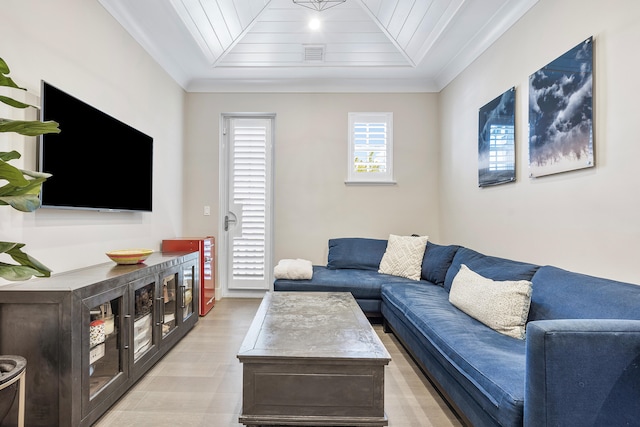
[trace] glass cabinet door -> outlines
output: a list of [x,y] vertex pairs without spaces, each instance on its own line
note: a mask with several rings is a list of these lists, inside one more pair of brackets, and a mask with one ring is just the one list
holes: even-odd
[[177,303],[177,293],[178,273],[163,276],[162,287],[161,294],[158,298],[161,307],[160,316],[160,321],[162,337],[163,339],[176,328],[177,324],[176,314],[178,306]]
[[117,320],[119,320],[120,305],[121,303],[119,299],[115,299],[92,307],[90,311],[89,324],[89,355],[90,399],[122,371],[121,365],[120,350],[122,341],[119,328],[115,326]]
[[[83,380],[82,384],[83,396],[83,412],[87,414],[92,408],[93,404],[92,400],[107,388],[116,388],[128,379],[128,361],[126,357],[126,350],[128,349],[127,336],[123,329],[127,315],[126,300],[126,286],[117,288],[105,293],[83,300],[83,319],[81,327],[83,336],[83,348],[87,351],[83,355]],[[96,399],[96,405],[101,400]]]
[[134,306],[133,335],[132,334],[133,357],[134,363],[151,348],[155,344],[153,335],[154,315],[154,301],[156,282],[152,281],[149,283],[143,282],[142,286],[133,289]]
[[182,282],[180,286],[182,297],[181,305],[183,322],[185,321],[194,314],[195,310],[196,294],[195,278],[196,271],[195,266],[191,264],[183,266]]

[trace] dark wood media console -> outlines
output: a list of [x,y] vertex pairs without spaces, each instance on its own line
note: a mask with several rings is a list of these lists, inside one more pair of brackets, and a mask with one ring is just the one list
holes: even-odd
[[[71,426],[90,426],[112,405],[198,322],[199,289],[200,283],[199,260],[197,251],[176,253],[153,253],[143,264],[119,265],[109,262],[43,278],[0,286],[0,354],[19,355],[27,358],[25,425],[32,427]],[[3,422],[2,427],[11,426],[16,418],[11,412]]]

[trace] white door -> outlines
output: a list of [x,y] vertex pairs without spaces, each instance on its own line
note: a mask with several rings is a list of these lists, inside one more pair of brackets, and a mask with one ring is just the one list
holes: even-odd
[[275,115],[271,114],[222,114],[221,158],[220,179],[221,184],[220,227],[221,244],[219,248],[222,286],[228,290],[269,290],[272,282],[272,262],[271,258],[272,236],[272,168],[273,134]]

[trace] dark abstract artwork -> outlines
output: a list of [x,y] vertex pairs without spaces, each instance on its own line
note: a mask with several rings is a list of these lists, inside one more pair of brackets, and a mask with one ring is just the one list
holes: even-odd
[[593,116],[592,93],[593,41],[591,37],[530,76],[529,81],[529,165],[531,178],[590,167],[594,166],[593,135]]
[[495,185],[515,181],[515,88],[511,88],[479,109],[478,159],[478,174],[480,187]]

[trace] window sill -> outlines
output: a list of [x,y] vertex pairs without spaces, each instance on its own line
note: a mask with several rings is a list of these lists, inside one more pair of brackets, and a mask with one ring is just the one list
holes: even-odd
[[365,181],[345,181],[345,185],[350,186],[365,186],[369,185],[374,186],[390,186],[397,185],[397,181],[369,181],[363,180]]

